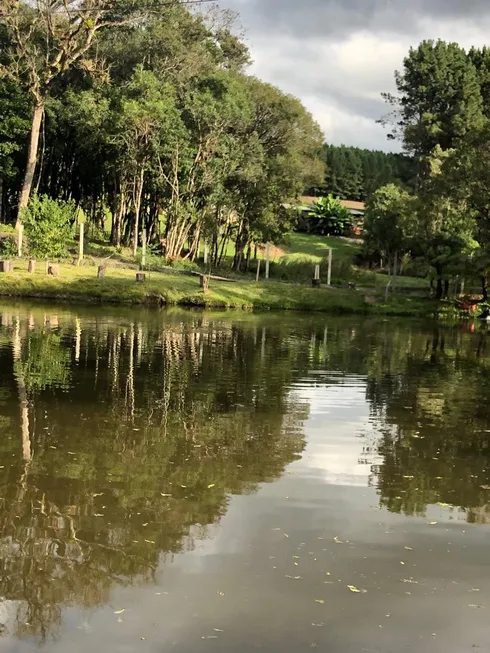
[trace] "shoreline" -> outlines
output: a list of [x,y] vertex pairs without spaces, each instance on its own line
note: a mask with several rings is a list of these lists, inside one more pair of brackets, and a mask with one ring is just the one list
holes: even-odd
[[226,309],[252,311],[264,311],[273,310],[327,313],[331,314],[412,316],[432,318],[437,317],[438,303],[420,296],[395,295],[387,302],[373,291],[321,287],[317,288],[271,280],[258,282],[242,280],[232,282],[211,280],[206,294],[200,289],[198,276],[146,271],[146,281],[136,282],[135,269],[107,268],[105,278],[97,279],[97,268],[93,266],[78,267],[68,264],[59,264],[59,277],[48,276],[44,270],[28,273],[23,261],[16,261],[12,271],[0,274],[0,297],[15,299],[33,299],[96,305],[146,306],[151,307],[174,306],[193,308]]

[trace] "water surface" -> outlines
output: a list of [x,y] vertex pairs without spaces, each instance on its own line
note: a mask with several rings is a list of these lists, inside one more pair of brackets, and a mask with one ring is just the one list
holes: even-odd
[[490,650],[490,449],[490,355],[486,328],[444,328],[407,322],[289,315],[214,314],[168,311],[64,308],[22,305],[0,305],[0,653],[27,653],[40,648],[53,653],[109,652],[301,652],[316,648],[337,653],[409,651],[443,653]]

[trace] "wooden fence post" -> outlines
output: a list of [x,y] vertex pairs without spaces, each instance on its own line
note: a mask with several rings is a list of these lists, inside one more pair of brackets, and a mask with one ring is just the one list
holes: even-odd
[[204,294],[208,292],[209,286],[209,277],[201,273],[200,278],[200,286],[203,291]]
[[320,266],[319,264],[315,264],[314,271],[314,276],[312,280],[312,285],[315,287],[320,287]]
[[146,240],[146,228],[143,228],[142,233],[142,253],[141,264],[141,268],[144,269],[146,265],[146,249],[147,245]]
[[82,221],[83,222],[79,222],[79,254],[77,264],[79,266],[82,264],[84,256],[84,222]]
[[23,245],[23,238],[24,226],[21,222],[18,225],[18,244],[17,242],[18,248],[18,257],[20,258],[22,257]]
[[35,260],[31,259],[28,264],[28,271],[29,273],[33,273],[35,272],[35,268],[36,262]]
[[331,282],[332,264],[332,248],[329,248],[328,263],[327,283],[328,286],[331,286]]

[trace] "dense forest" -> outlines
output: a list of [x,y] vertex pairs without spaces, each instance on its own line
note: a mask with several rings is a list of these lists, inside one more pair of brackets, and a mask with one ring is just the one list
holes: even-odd
[[0,171],[3,220],[20,220],[34,192],[71,203],[64,208],[80,206],[91,221],[103,229],[109,220],[112,244],[139,246],[144,228],[149,242],[159,245],[167,259],[179,258],[185,247],[192,257],[204,235],[212,245],[212,258],[217,259],[224,244],[231,236],[235,244],[235,267],[239,267],[245,249],[252,239],[263,241],[276,237],[290,225],[280,210],[283,201],[320,182],[325,172],[319,157],[324,135],[301,103],[296,99],[248,74],[249,51],[237,34],[236,16],[203,3],[152,2],[128,3],[99,0],[23,3],[1,0]]
[[326,196],[331,194],[335,197],[358,201],[365,201],[377,188],[390,183],[395,183],[407,189],[413,188],[414,180],[414,171],[413,160],[404,154],[388,153],[381,151],[363,149],[346,145],[337,146],[324,144],[320,157],[326,166],[325,182],[311,191],[317,196]]
[[415,172],[415,193],[393,182],[378,189],[370,196],[365,225],[366,242],[370,253],[383,256],[395,272],[401,255],[419,259],[427,265],[436,281],[436,297],[447,295],[451,281],[457,281],[463,290],[466,281],[481,280],[483,300],[488,298],[487,281],[490,264],[490,49],[486,48],[467,51],[455,43],[424,41],[417,48],[412,48],[404,61],[403,69],[395,74],[397,95],[384,95],[390,111],[383,121],[389,128],[389,138],[402,140],[405,153],[412,159]]

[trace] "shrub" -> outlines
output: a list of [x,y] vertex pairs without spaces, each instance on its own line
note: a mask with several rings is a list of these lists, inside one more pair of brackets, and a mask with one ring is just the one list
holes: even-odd
[[57,259],[66,257],[68,254],[67,247],[73,235],[73,226],[76,208],[74,203],[51,199],[47,195],[40,196],[34,195],[28,206],[24,211],[22,217],[28,241],[28,247],[30,255],[39,258],[53,258]]
[[17,254],[17,243],[15,234],[10,232],[5,233],[1,227],[3,227],[3,224],[0,228],[0,258],[5,259],[9,259],[15,257]]
[[306,216],[299,220],[297,230],[320,235],[326,235],[343,236],[350,235],[353,225],[353,218],[348,210],[336,199],[331,194],[326,197],[318,198],[314,204],[309,209]]

